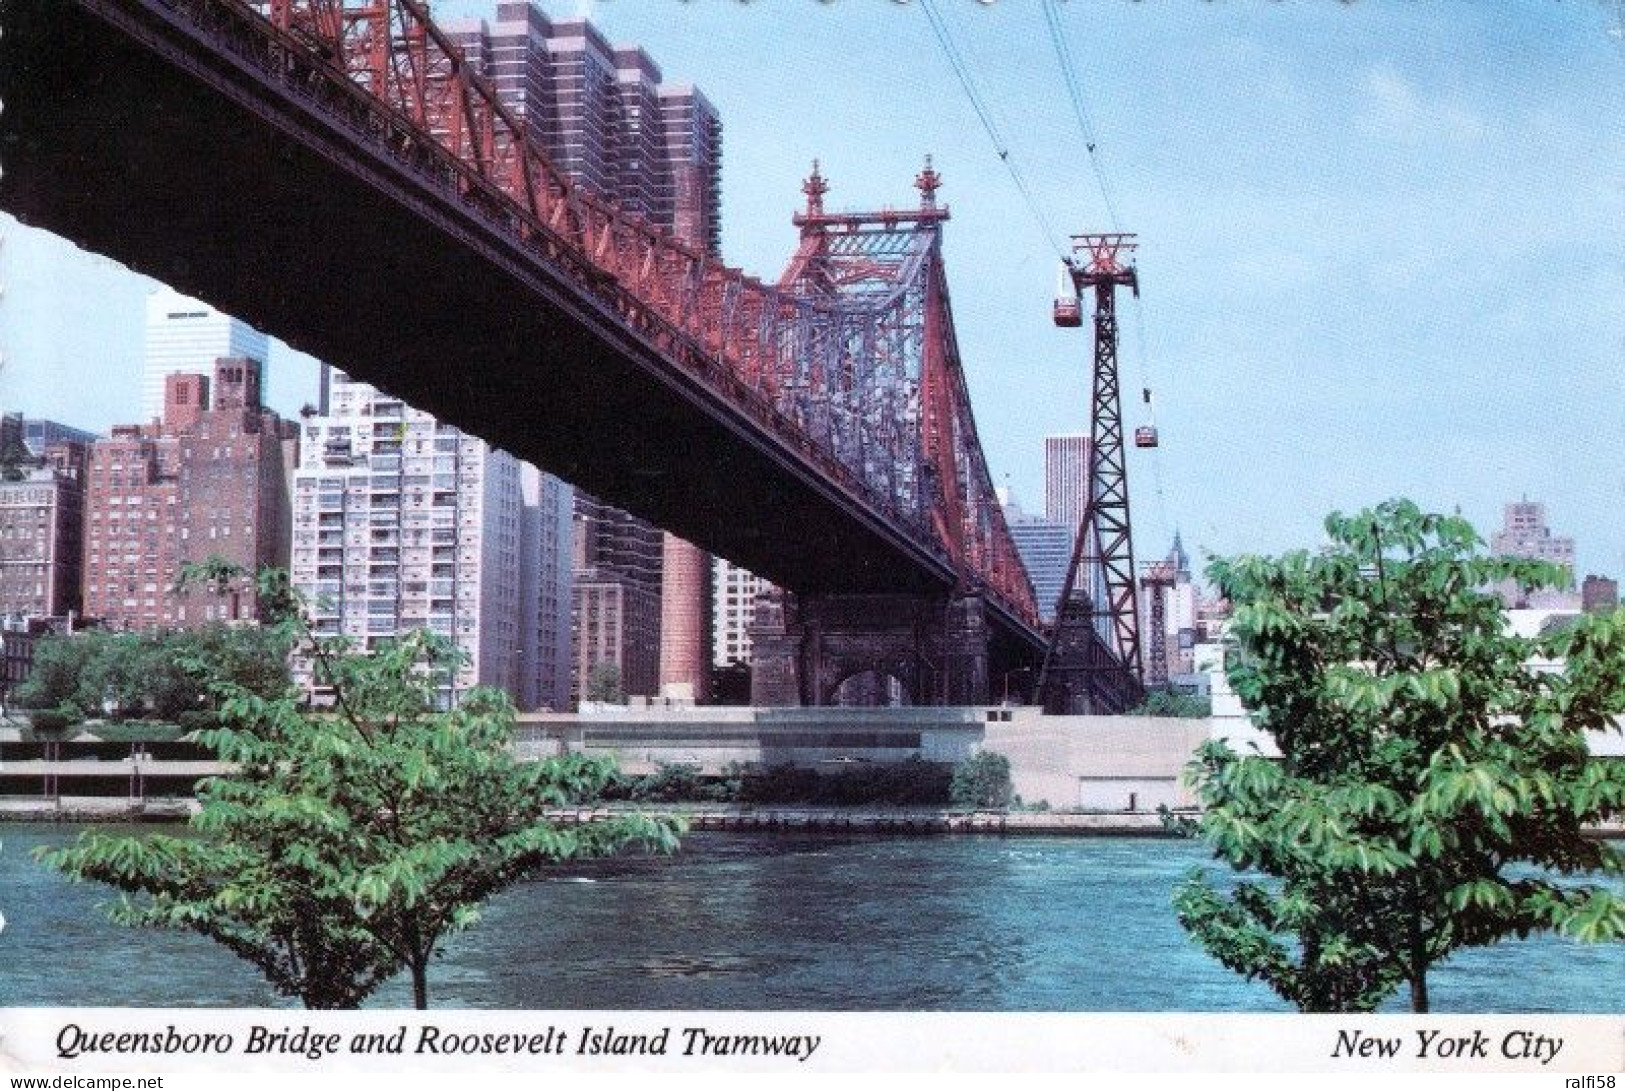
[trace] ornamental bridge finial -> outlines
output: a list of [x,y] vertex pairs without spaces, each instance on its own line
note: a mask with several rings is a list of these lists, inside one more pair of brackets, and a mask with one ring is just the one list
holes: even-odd
[[940,174],[934,170],[932,163],[932,155],[926,154],[923,168],[914,181],[915,187],[920,190],[922,196],[921,207],[925,209],[936,209],[936,191],[942,186],[942,179]]
[[814,159],[810,176],[803,182],[802,189],[807,198],[806,216],[822,216],[824,210],[823,201],[824,196],[829,190],[828,184],[820,172],[819,160]]

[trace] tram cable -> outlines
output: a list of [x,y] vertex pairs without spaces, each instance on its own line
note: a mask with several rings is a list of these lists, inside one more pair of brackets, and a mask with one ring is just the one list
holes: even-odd
[[1055,230],[1036,201],[1016,164],[987,104],[978,91],[970,68],[933,0],[921,0],[921,6],[948,61],[990,140],[998,157],[1005,167],[1052,250],[1064,260],[1068,253]]
[[[1113,230],[1120,231],[1121,227],[1097,132],[1088,105],[1077,63],[1060,18],[1058,0],[1040,0],[1047,28],[1067,94],[1102,202]],[[1136,431],[1136,445],[1149,450],[1159,520],[1165,527],[1169,525],[1160,443],[1156,425],[1153,387],[1145,327],[1145,305],[1137,291],[1132,297],[1136,331],[1137,367],[1141,383],[1143,409],[1149,425]],[[1150,443],[1140,443],[1140,436],[1148,436]]]
[[1099,151],[1098,143],[1073,55],[1061,24],[1055,0],[1042,0],[1042,8],[1072,108],[1080,130],[1091,167],[1113,230],[1122,231],[1115,205]]

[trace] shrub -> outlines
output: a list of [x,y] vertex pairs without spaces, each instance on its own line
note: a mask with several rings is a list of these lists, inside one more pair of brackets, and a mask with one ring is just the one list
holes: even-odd
[[1009,761],[1004,755],[983,750],[956,766],[953,773],[950,789],[950,801],[954,807],[974,809],[1005,808],[1010,805],[1013,795]]

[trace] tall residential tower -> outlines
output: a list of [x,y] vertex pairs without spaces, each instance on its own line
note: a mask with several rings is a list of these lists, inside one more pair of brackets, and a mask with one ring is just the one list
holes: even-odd
[[[529,0],[500,0],[493,21],[463,18],[445,24],[471,64],[491,79],[501,98],[540,142],[553,164],[572,180],[612,199],[621,209],[667,229],[692,246],[716,254],[720,247],[720,183],[722,126],[716,110],[700,91],[689,85],[666,85],[657,63],[638,45],[613,45],[590,21],[580,18],[552,20]],[[709,691],[711,630],[711,557],[693,545],[668,533],[661,543],[657,578],[652,586],[595,582],[602,567],[590,560],[578,570],[596,588],[584,601],[578,593],[577,620],[596,626],[590,632],[577,629],[578,669],[583,656],[596,662],[614,646],[632,658],[617,663],[632,693],[652,693],[659,689],[704,701]],[[641,521],[584,496],[578,503],[577,528],[614,527],[618,533]],[[647,688],[640,648],[658,648],[653,687]],[[657,610],[644,609],[644,592],[656,595]]]
[[[555,706],[562,691],[560,553],[563,512],[568,510],[569,489],[528,469],[515,458],[335,369],[327,376],[327,414],[304,421],[302,458],[294,478],[293,581],[313,601],[313,620],[318,634],[343,635],[364,649],[418,628],[449,637],[466,659],[441,690],[441,703],[452,706],[474,685],[504,688],[521,706]],[[301,678],[320,697],[306,666]]]

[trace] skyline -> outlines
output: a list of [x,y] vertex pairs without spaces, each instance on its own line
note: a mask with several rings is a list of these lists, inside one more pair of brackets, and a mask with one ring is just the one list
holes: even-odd
[[[1153,456],[1130,452],[1130,485],[1140,560],[1161,555],[1178,527],[1200,566],[1205,554],[1314,547],[1323,515],[1404,494],[1437,511],[1461,507],[1487,541],[1505,504],[1524,495],[1546,502],[1553,531],[1578,539],[1577,576],[1625,572],[1625,469],[1621,468],[1622,195],[1625,131],[1607,108],[1625,70],[1603,6],[1589,3],[1489,14],[1462,4],[1418,10],[1369,4],[1307,9],[1061,5],[1123,229],[1140,233],[1144,305],[1124,308],[1122,353],[1125,425],[1145,423],[1137,391],[1153,387],[1163,445]],[[1032,510],[1042,496],[1042,436],[1087,428],[1088,333],[1049,326],[1056,259],[990,146],[918,7],[698,5],[595,5],[590,15],[614,42],[636,40],[658,58],[669,81],[696,83],[717,106],[726,127],[722,251],[731,264],[774,278],[792,251],[799,182],[819,157],[836,208],[911,204],[913,174],[928,151],[946,180],[946,259],[963,359],[993,478]],[[7,294],[0,306],[0,406],[99,429],[131,417],[139,378],[139,290],[95,259],[50,257],[38,269],[82,266],[44,286],[18,284],[17,253],[54,245],[6,227]],[[1081,144],[1037,9],[939,2],[1047,219],[1061,232],[1111,229],[1087,165],[1066,166]],[[16,333],[18,299],[52,290],[64,346],[52,357]],[[314,370],[278,348],[270,364],[270,403],[289,413],[314,397]],[[89,354],[108,362],[93,391],[74,381],[73,365]],[[443,15],[480,14],[482,4],[446,3]],[[62,297],[75,284],[92,284],[79,303]]]

